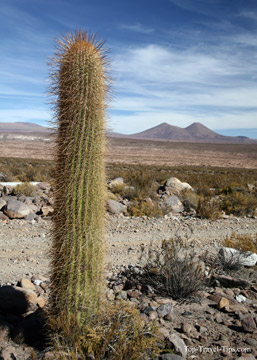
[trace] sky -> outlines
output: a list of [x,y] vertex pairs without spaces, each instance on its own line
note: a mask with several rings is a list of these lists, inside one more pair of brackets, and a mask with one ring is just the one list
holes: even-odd
[[200,122],[214,131],[218,129],[227,135],[246,135],[257,139],[257,0],[58,0],[0,0],[0,7],[0,122],[32,122],[46,126],[53,116],[48,92],[50,84],[48,60],[54,55],[56,39],[79,28],[97,34],[98,38],[106,41],[105,46],[108,50],[112,83],[112,100],[107,111],[107,125],[113,131],[128,134],[139,132],[164,122],[185,128],[194,122]]

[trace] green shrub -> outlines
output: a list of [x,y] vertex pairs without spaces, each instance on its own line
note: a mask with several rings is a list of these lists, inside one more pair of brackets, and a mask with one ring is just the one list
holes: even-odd
[[127,183],[134,188],[134,198],[143,199],[150,197],[153,198],[155,197],[158,185],[156,184],[155,179],[155,178],[152,171],[147,169],[142,166],[140,166],[136,169],[131,170],[127,176]]
[[54,337],[52,341],[56,356],[54,360],[64,359],[75,360],[79,359],[110,360],[142,360],[146,358],[146,353],[152,359],[159,351],[157,340],[157,327],[153,324],[147,324],[143,322],[136,308],[131,306],[124,302],[117,302],[114,304],[106,304],[100,312],[96,314],[90,323],[92,325],[85,324],[82,328],[78,326],[75,316],[68,319],[61,313],[59,317],[50,319],[50,324]]
[[35,186],[31,185],[29,182],[25,182],[25,183],[17,185],[14,189],[13,192],[14,195],[19,196],[24,195],[30,197],[32,197],[36,194],[36,190]]

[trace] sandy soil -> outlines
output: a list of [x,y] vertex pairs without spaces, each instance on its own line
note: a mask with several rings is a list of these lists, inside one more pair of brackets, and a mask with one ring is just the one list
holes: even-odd
[[[143,244],[146,248],[152,241],[154,245],[160,245],[162,240],[167,240],[176,235],[181,235],[189,241],[194,239],[201,249],[211,250],[219,244],[221,240],[235,232],[239,234],[257,234],[256,219],[246,218],[239,219],[234,217],[215,221],[202,220],[191,217],[186,218],[181,216],[175,217],[170,216],[162,219],[153,219],[131,218],[120,216],[108,216],[107,221],[106,248],[106,259],[107,269],[117,266],[132,264],[143,264],[140,260],[141,248]],[[0,226],[0,284],[15,283],[22,277],[29,277],[35,274],[39,274],[48,276],[49,270],[49,257],[48,253],[51,242],[51,220],[43,220],[38,223],[34,222],[28,222],[24,220],[12,220],[7,222],[1,221]]]

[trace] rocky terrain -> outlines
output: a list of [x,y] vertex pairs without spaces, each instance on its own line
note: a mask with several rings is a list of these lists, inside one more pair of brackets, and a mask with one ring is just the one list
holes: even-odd
[[[130,217],[123,215],[122,208],[117,209],[117,204],[110,203],[106,217],[106,264],[105,268],[106,286],[106,296],[111,301],[122,299],[138,307],[142,318],[147,322],[156,321],[160,328],[160,333],[168,348],[173,350],[176,354],[162,355],[159,359],[254,359],[257,354],[257,267],[252,264],[242,266],[240,271],[230,274],[219,270],[210,273],[210,261],[205,268],[207,280],[204,287],[185,300],[175,299],[163,291],[157,291],[144,276],[144,266],[147,258],[142,255],[142,249],[147,250],[148,246],[160,247],[163,240],[182,236],[199,255],[207,249],[213,264],[218,258],[222,240],[234,233],[256,235],[256,218],[250,217],[239,218],[231,215],[215,221],[198,218],[176,210],[160,218]],[[35,350],[37,358],[51,359],[51,350],[45,348],[45,341],[42,331],[45,322],[42,314],[47,303],[49,276],[49,258],[48,253],[51,242],[51,216],[53,209],[52,191],[49,184],[39,182],[35,196],[14,195],[12,187],[2,186],[0,201],[0,238],[1,266],[0,309],[0,343],[2,359],[31,359],[31,352]],[[189,280],[194,280],[193,269]]]

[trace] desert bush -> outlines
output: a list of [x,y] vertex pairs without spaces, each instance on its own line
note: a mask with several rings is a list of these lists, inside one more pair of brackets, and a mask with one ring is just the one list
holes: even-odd
[[153,358],[159,351],[157,340],[157,327],[153,324],[145,324],[140,317],[138,310],[124,302],[117,302],[114,304],[107,304],[94,316],[90,326],[87,324],[81,327],[78,326],[77,321],[74,316],[68,319],[63,313],[56,318],[51,318],[49,322],[53,334],[52,345],[55,348],[56,360],[63,359],[75,360],[80,359],[89,359],[100,360],[104,359],[113,360],[137,360],[149,358]]
[[180,200],[183,204],[184,207],[186,211],[191,211],[189,210],[194,209],[196,210],[198,205],[199,199],[199,195],[197,194],[193,191],[189,189],[185,189],[181,191],[179,196]]
[[240,216],[248,215],[253,216],[256,214],[257,203],[257,199],[256,197],[249,194],[245,194],[240,192],[234,192],[229,195],[225,196],[222,200],[222,205],[221,203],[222,210],[224,210],[226,214],[231,214],[235,215]]
[[226,237],[222,243],[222,246],[236,249],[240,251],[247,252],[257,253],[257,236],[256,234],[255,239],[251,236],[247,234],[245,235],[241,235],[234,233],[229,237]]
[[229,185],[223,188],[219,189],[219,194],[230,195],[235,193],[238,192],[245,194],[247,194],[247,188],[242,186],[243,185],[238,184],[234,182]]
[[205,219],[215,220],[221,218],[221,214],[220,203],[218,199],[207,197],[200,196],[196,210],[197,214],[200,218],[207,218]]
[[144,200],[138,199],[134,200],[129,206],[127,210],[127,213],[132,216],[139,217],[145,216],[152,217],[160,217],[164,215],[164,210],[166,209],[161,209],[159,208],[157,203],[149,198],[149,199]]
[[123,198],[127,198],[129,200],[133,199],[135,197],[136,191],[134,187],[126,185],[127,184],[121,183],[116,183],[111,186],[111,190],[113,194],[115,194],[119,195]]
[[146,255],[141,255],[146,257],[146,264],[144,268],[144,275],[145,279],[158,293],[170,296],[174,299],[182,299],[186,298],[204,287],[206,280],[205,266],[203,261],[207,254],[198,254],[194,245],[189,241],[178,237],[167,241],[163,241],[161,248],[156,248],[150,247]]
[[36,193],[36,191],[35,186],[31,185],[29,182],[25,182],[25,183],[17,185],[13,190],[13,194],[17,196],[26,195],[24,196],[33,197]]
[[140,166],[136,169],[134,169],[130,171],[127,175],[127,183],[134,188],[134,198],[140,199],[144,199],[150,197],[150,198],[154,198],[156,194],[157,188],[158,186],[155,181],[155,178],[152,171],[142,166]]

